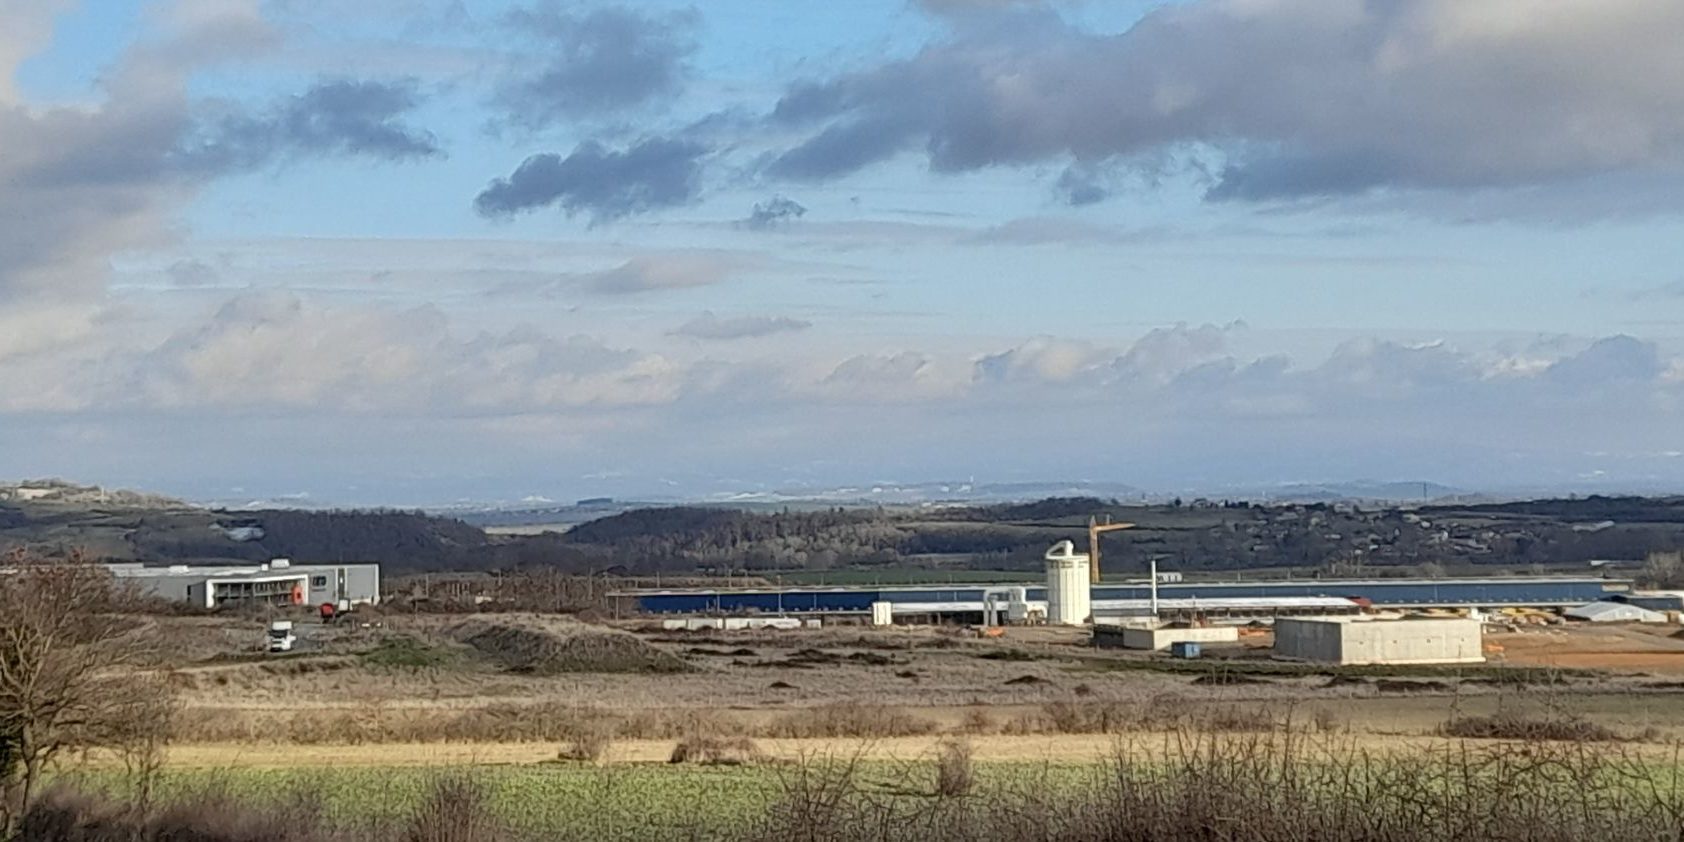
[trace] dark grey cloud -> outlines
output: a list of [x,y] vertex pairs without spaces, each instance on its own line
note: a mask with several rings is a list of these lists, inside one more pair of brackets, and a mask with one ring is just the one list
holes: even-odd
[[110,253],[160,240],[168,224],[164,216],[181,181],[170,165],[170,155],[188,119],[185,102],[172,98],[105,105],[97,109],[0,107],[0,224],[0,300],[15,292],[31,295],[79,295],[100,289],[108,269]]
[[807,208],[795,201],[782,196],[775,196],[763,202],[757,202],[753,207],[748,217],[740,222],[745,227],[757,230],[766,230],[797,219],[805,215]]
[[1099,203],[1110,197],[1112,190],[1100,173],[1091,168],[1072,165],[1063,171],[1056,183],[1056,189],[1065,203],[1076,207]]
[[719,317],[710,311],[703,313],[671,331],[670,335],[681,336],[695,339],[719,341],[763,337],[779,333],[804,330],[811,327],[812,322],[788,317],[759,316]]
[[1562,4],[1543,16],[1523,4],[1469,4],[1447,0],[1395,3],[1354,0],[1286,0],[1262,4],[1224,0],[1199,0],[1157,8],[1123,34],[1076,29],[1047,11],[1007,10],[956,24],[950,34],[909,59],[789,88],[770,119],[782,131],[805,132],[805,139],[771,158],[768,174],[794,180],[834,179],[899,154],[919,154],[937,172],[961,172],[1002,165],[1076,161],[1078,167],[1062,188],[1076,202],[1101,198],[1080,168],[1108,161],[1131,163],[1177,149],[1212,149],[1217,158],[1209,198],[1239,200],[1342,196],[1390,188],[1471,192],[1634,173],[1661,174],[1684,167],[1684,58],[1675,37],[1684,27],[1684,6],[1637,0]]
[[398,161],[441,156],[443,152],[433,134],[403,121],[422,101],[414,80],[391,82],[340,79],[319,81],[301,94],[285,98],[263,112],[227,114],[200,127],[195,138],[186,143],[180,155],[185,167],[215,171],[256,167],[290,159],[326,156],[356,156]]
[[[30,100],[11,84],[16,64],[48,47],[60,3],[5,3],[0,25],[0,301],[7,316],[19,315],[12,303],[24,300],[62,315],[64,302],[90,303],[105,284],[113,253],[155,245],[180,235],[180,227],[169,216],[202,185],[208,173],[182,168],[179,149],[195,124],[195,106],[189,96],[189,80],[205,63],[260,55],[280,40],[252,0],[159,4],[156,15],[147,15],[144,32],[97,74],[96,101],[64,105]],[[53,334],[43,319],[31,319],[33,327]],[[83,317],[69,316],[64,324],[86,323]]]
[[596,9],[584,14],[568,14],[552,9],[519,11],[510,16],[511,25],[540,39],[534,67],[521,72],[503,87],[498,98],[514,123],[535,128],[575,118],[601,115],[671,97],[682,90],[688,71],[687,61],[697,47],[692,35],[700,16],[692,10],[656,16],[617,6]]
[[556,204],[569,215],[588,213],[593,222],[601,222],[690,202],[700,191],[701,160],[710,151],[701,143],[660,137],[645,139],[622,150],[612,150],[593,140],[581,144],[565,157],[550,152],[527,157],[507,178],[496,179],[475,198],[475,209],[483,216],[499,218]]

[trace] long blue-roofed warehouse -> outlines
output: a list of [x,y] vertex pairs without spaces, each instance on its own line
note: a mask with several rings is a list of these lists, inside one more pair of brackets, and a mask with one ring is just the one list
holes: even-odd
[[[1632,580],[1589,577],[1503,577],[1455,579],[1376,579],[1162,583],[1157,588],[1158,601],[1164,611],[1207,610],[1237,614],[1334,613],[1370,605],[1379,608],[1565,608],[1632,591]],[[616,594],[626,606],[650,614],[870,614],[873,603],[887,603],[894,614],[939,617],[982,612],[986,598],[1016,588],[1028,602],[1045,602],[1047,588],[1042,584],[1014,585],[960,585],[885,587],[807,587],[726,589],[628,590]],[[1130,613],[1148,605],[1152,597],[1150,583],[1138,582],[1092,587],[1094,612]]]

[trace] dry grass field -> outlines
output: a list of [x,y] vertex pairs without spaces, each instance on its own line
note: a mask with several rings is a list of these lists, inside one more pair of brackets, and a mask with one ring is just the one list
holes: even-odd
[[1138,743],[1186,727],[1238,731],[1281,729],[1356,735],[1376,745],[1417,745],[1453,718],[1515,710],[1600,723],[1634,739],[1658,743],[1684,737],[1684,709],[1668,668],[1684,660],[1684,641],[1654,629],[1558,627],[1492,635],[1494,663],[1478,667],[1337,672],[1269,661],[1266,634],[1197,662],[1171,662],[1159,655],[1092,649],[1081,631],[1052,628],[1013,629],[1002,639],[968,638],[961,629],[839,626],[814,631],[664,632],[644,624],[593,625],[566,616],[492,615],[385,616],[369,626],[302,625],[301,651],[277,656],[258,651],[261,621],[220,618],[161,618],[180,701],[170,762],[184,766],[313,764],[324,754],[365,766],[532,762],[548,758],[584,730],[601,733],[605,761],[659,761],[689,734],[752,737],[773,757],[869,745],[874,756],[918,756],[955,733],[974,737],[979,760],[1097,760],[1122,736]]
[[[1253,633],[1196,661],[1090,648],[1081,630],[1029,627],[982,639],[958,628],[837,626],[795,631],[672,633],[652,626],[530,614],[381,615],[367,611],[354,626],[300,622],[300,650],[274,656],[260,650],[264,617],[148,618],[166,642],[158,662],[177,691],[163,752],[139,755],[111,749],[61,757],[50,793],[29,813],[44,840],[171,839],[226,827],[214,840],[282,839],[247,832],[286,824],[286,842],[373,840],[731,839],[1232,838],[1235,815],[1271,829],[1246,839],[1606,838],[1609,827],[1638,828],[1633,838],[1661,838],[1684,823],[1684,682],[1654,667],[1636,668],[1597,659],[1628,654],[1667,664],[1681,645],[1662,628],[1539,627],[1490,635],[1493,663],[1459,667],[1337,668],[1272,661],[1267,633]],[[1515,827],[1556,827],[1552,836],[1503,834]],[[439,836],[444,815],[466,822]]]

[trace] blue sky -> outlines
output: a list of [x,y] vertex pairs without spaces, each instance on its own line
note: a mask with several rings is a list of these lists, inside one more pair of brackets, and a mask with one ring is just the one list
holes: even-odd
[[1383,4],[1344,0],[1188,0],[1176,4],[942,0],[834,3],[330,2],[323,0],[5,0],[0,75],[0,473],[62,476],[215,499],[305,493],[324,501],[413,504],[461,499],[673,495],[939,479],[1115,481],[1177,493],[1309,480],[1425,479],[1488,490],[1666,490],[1684,485],[1684,90],[1684,11],[1642,0]]

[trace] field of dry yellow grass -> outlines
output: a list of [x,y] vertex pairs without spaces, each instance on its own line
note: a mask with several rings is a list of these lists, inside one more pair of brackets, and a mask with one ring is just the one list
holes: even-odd
[[260,619],[162,618],[180,703],[169,764],[187,767],[312,765],[323,762],[377,766],[538,762],[554,757],[558,746],[584,727],[608,733],[608,761],[664,760],[678,740],[695,732],[749,737],[773,756],[859,750],[883,757],[917,756],[952,734],[972,738],[979,760],[1090,761],[1107,755],[1120,737],[1140,746],[1188,726],[1221,730],[1282,729],[1353,736],[1372,746],[1420,746],[1452,718],[1518,710],[1597,723],[1656,745],[1684,737],[1684,710],[1677,685],[1661,673],[1623,668],[1617,662],[1593,673],[1597,654],[1640,653],[1662,660],[1684,655],[1684,641],[1649,628],[1541,629],[1492,636],[1501,659],[1477,668],[1354,674],[1288,668],[1267,660],[1267,636],[1256,636],[1201,663],[1169,663],[1164,657],[1091,649],[1078,629],[1014,629],[1001,639],[976,639],[954,628],[871,629],[855,626],[795,631],[673,633],[631,623],[610,627],[557,616],[517,615],[389,616],[358,626],[303,626],[301,651],[274,657],[258,650]]

